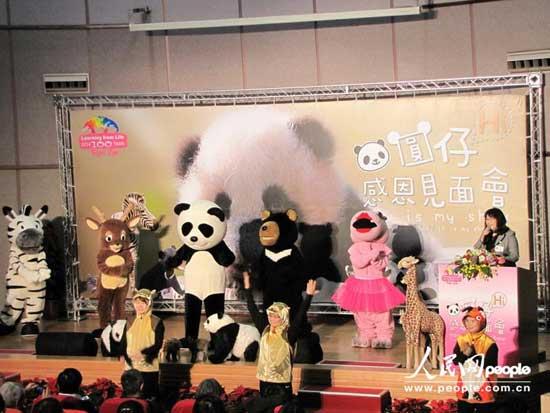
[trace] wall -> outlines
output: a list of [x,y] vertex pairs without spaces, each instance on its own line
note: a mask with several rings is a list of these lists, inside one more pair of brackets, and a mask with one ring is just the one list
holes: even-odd
[[[368,22],[305,24],[288,27],[274,27],[216,30],[205,32],[173,32],[150,35],[142,32],[132,33],[126,28],[112,29],[22,30],[23,25],[71,25],[128,23],[128,9],[143,6],[144,1],[122,0],[0,0],[0,155],[0,204],[15,206],[29,202],[36,208],[45,203],[50,206],[50,218],[62,214],[56,143],[54,108],[49,97],[43,93],[42,73],[89,72],[91,81],[91,93],[98,94],[297,86],[326,84],[476,76],[506,74],[506,52],[550,48],[547,27],[550,20],[550,3],[546,0],[503,0],[453,4],[456,0],[436,0],[434,14],[425,18],[380,19]],[[399,7],[416,3],[410,0],[213,0],[150,0],[146,2],[152,9],[152,20],[159,21],[245,17]],[[6,237],[0,237],[0,268],[6,268],[8,247]]]

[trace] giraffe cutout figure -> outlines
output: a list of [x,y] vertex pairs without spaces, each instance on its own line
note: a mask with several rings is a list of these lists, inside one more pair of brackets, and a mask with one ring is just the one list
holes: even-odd
[[431,347],[431,360],[432,368],[438,369],[438,361],[442,362],[444,355],[444,337],[445,327],[444,322],[440,315],[427,309],[418,292],[418,288],[416,274],[416,263],[419,261],[413,257],[405,257],[399,262],[398,267],[408,269],[402,281],[407,286],[406,299],[406,309],[401,318],[406,338],[406,369],[418,368],[420,361],[420,354],[424,352],[426,340],[425,334],[430,335]]

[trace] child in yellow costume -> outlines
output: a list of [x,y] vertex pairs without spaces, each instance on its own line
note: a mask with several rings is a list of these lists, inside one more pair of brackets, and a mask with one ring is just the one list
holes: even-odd
[[133,294],[133,303],[136,314],[136,318],[126,332],[122,342],[123,353],[126,363],[126,370],[132,369],[136,369],[141,372],[144,381],[143,388],[143,396],[146,398],[152,398],[158,396],[159,372],[159,353],[162,347],[164,336],[164,326],[162,320],[152,314],[152,303],[155,292],[147,289],[140,289]]
[[[457,337],[457,341],[454,350],[455,358],[453,362],[462,366],[459,372],[457,385],[459,389],[457,393],[459,413],[494,412],[494,395],[492,388],[496,383],[496,375],[488,376],[485,372],[485,368],[498,365],[498,348],[494,340],[485,333],[486,323],[486,317],[482,307],[468,307],[462,310],[466,313],[462,320],[467,332]],[[477,372],[479,367],[484,367],[481,375]],[[483,366],[481,364],[483,358]]]
[[260,380],[260,396],[250,402],[247,406],[247,413],[272,412],[275,407],[284,404],[292,399],[292,362],[295,345],[300,334],[300,329],[304,321],[317,285],[315,280],[309,280],[306,289],[306,297],[302,302],[293,320],[290,320],[290,309],[285,303],[275,302],[267,308],[266,313],[261,313],[255,304],[250,286],[250,275],[244,272],[244,283],[248,309],[257,328],[261,333],[257,371],[256,377]]

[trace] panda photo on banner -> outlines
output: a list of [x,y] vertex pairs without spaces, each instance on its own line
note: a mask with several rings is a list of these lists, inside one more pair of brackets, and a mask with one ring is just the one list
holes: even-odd
[[[258,236],[261,223],[260,214],[262,210],[281,211],[294,209],[300,217],[300,229],[299,248],[304,258],[306,273],[316,277],[324,277],[333,290],[341,279],[342,269],[336,264],[333,256],[335,239],[334,229],[342,216],[347,214],[344,206],[353,208],[358,206],[360,201],[350,192],[333,165],[334,139],[328,130],[316,119],[307,117],[297,118],[289,114],[268,108],[256,108],[252,110],[239,110],[226,113],[219,117],[205,130],[200,139],[188,140],[180,150],[177,161],[179,181],[178,188],[179,200],[210,199],[220,206],[228,219],[226,241],[229,247],[237,256],[238,269],[247,268],[260,260],[264,250]],[[330,294],[329,290],[325,295],[327,301]],[[318,299],[323,300],[320,293]]]

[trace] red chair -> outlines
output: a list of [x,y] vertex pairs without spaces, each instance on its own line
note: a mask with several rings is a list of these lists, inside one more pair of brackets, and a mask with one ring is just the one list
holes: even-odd
[[172,413],[192,413],[193,407],[195,403],[195,399],[184,399],[179,401],[172,407],[171,412]]
[[32,406],[33,408],[37,403],[46,398],[53,398],[59,401],[63,404],[64,401],[73,402],[77,402],[80,400],[76,398],[71,396],[57,394],[53,394],[45,397],[41,395],[41,396],[36,397],[33,401]]
[[63,412],[66,413],[87,413],[87,412],[83,410],[69,409],[63,409]]
[[145,413],[150,413],[150,407],[148,401],[143,399],[131,398],[113,397],[115,398],[110,398],[105,400],[100,406],[99,413],[116,413],[119,406],[124,402],[130,400],[134,400],[140,403],[143,407]]
[[20,410],[15,408],[6,408],[5,411],[5,413],[24,413]]

